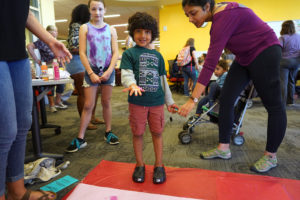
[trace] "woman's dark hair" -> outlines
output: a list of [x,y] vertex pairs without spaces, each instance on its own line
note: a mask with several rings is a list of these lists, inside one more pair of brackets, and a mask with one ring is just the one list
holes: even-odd
[[82,24],[87,23],[90,19],[90,15],[89,11],[88,6],[84,4],[81,4],[77,6],[73,9],[71,17],[71,21],[69,25],[70,26],[72,25],[70,24],[77,23]]
[[282,28],[280,34],[281,35],[289,34],[290,35],[295,34],[295,26],[293,21],[291,20],[286,20],[288,21],[284,21],[282,25]]
[[215,0],[182,0],[182,7],[185,7],[186,5],[191,6],[198,6],[202,7],[203,10],[205,10],[205,6],[208,2],[210,5],[210,11],[212,11],[215,5]]
[[152,38],[151,37],[151,42],[156,39],[159,35],[159,33],[156,19],[147,13],[145,12],[136,12],[135,14],[128,19],[128,28],[129,34],[134,40],[134,30],[139,29],[144,29],[151,30]]

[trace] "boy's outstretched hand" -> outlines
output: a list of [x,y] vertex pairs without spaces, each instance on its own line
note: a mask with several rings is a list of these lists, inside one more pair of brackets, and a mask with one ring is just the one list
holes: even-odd
[[132,84],[131,86],[122,90],[124,92],[128,92],[129,90],[129,95],[132,96],[134,92],[135,97],[136,96],[142,96],[142,92],[145,92],[145,90],[135,84]]
[[174,103],[174,104],[167,106],[168,111],[172,113],[176,113],[178,111],[179,107]]

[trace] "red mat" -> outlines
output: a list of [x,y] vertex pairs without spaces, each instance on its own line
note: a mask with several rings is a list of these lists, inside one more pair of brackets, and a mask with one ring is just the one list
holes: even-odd
[[[133,182],[131,177],[135,164],[106,161],[102,160],[82,181],[82,183],[98,186],[134,191],[151,193],[190,198],[216,200],[232,200],[236,199],[243,200],[252,200],[257,199],[261,200],[265,199],[280,200],[293,200],[300,199],[300,181],[266,176],[242,174],[237,173],[223,172],[207,170],[191,168],[184,168],[166,167],[167,180],[164,184],[156,185],[152,183],[152,176],[153,166],[146,165],[146,173],[145,182],[141,184],[135,183]],[[67,198],[69,194],[63,198],[63,200]]]

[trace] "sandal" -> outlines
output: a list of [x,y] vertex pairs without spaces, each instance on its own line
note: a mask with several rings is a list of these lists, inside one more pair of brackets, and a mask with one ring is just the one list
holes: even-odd
[[[56,198],[56,193],[50,191],[46,191],[50,193],[51,194],[48,194],[44,191],[39,189],[35,191],[42,193],[42,196],[38,198],[38,200],[55,200]],[[33,191],[31,190],[27,190],[25,194],[24,195],[21,200],[29,200],[30,196]],[[50,199],[49,196],[50,195],[54,197],[55,198],[52,198]]]

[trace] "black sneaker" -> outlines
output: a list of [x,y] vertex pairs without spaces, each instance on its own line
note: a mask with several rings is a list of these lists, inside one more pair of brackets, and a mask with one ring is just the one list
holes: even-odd
[[166,175],[164,166],[162,167],[156,167],[154,168],[153,179],[153,183],[156,184],[160,184],[165,182],[166,180]]
[[114,145],[115,145],[119,144],[119,140],[117,136],[112,133],[112,131],[107,131],[109,132],[105,132],[104,140],[109,144]]
[[83,148],[87,146],[87,142],[84,139],[76,138],[75,139],[74,138],[69,146],[65,151],[69,153],[77,152],[80,148]]
[[143,183],[145,179],[145,166],[136,166],[134,172],[132,176],[133,181],[137,183]]

